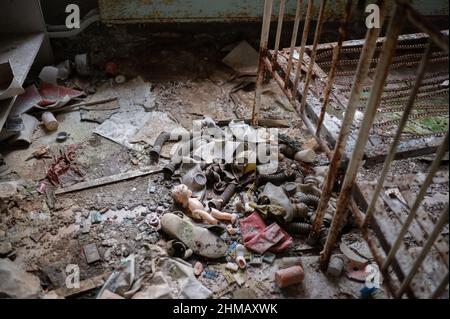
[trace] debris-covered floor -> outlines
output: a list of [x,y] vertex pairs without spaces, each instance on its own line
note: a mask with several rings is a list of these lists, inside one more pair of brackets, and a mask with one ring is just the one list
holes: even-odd
[[[170,44],[178,41],[180,35],[169,33],[152,43],[142,44],[133,56],[126,60],[126,47],[107,54],[101,50],[101,41],[87,55],[69,56],[61,47],[57,83],[51,68],[28,82],[27,97],[19,101],[24,126],[32,125],[29,136],[12,137],[2,146],[0,233],[0,257],[5,278],[19,278],[24,275],[15,265],[19,265],[31,277],[15,287],[7,287],[0,294],[14,297],[87,298],[362,298],[367,274],[362,269],[374,260],[362,237],[350,220],[332,259],[332,265],[326,274],[319,269],[320,246],[309,246],[307,241],[328,163],[327,158],[273,80],[265,85],[262,101],[260,131],[249,125],[253,103],[257,53],[247,41],[232,39],[215,42],[208,34],[199,34],[187,40],[197,44],[181,48]],[[397,161],[390,175],[411,176],[411,180],[396,180],[392,188],[400,189],[406,201],[410,201],[418,189],[409,186],[414,177],[419,183],[429,164],[426,158]],[[448,167],[444,166],[427,201],[426,217],[431,218],[440,211],[448,196]],[[382,167],[371,167],[360,176],[361,185],[371,185]],[[79,267],[80,289],[68,289],[67,283]],[[332,204],[325,218],[324,238],[333,214]],[[48,109],[54,114],[55,120],[39,122]],[[371,297],[384,298],[390,297],[381,287]],[[270,162],[254,161],[258,149]],[[407,249],[419,248],[422,243],[410,239]],[[441,256],[448,262],[448,225],[443,239],[447,244],[446,256]],[[402,218],[392,215],[405,213],[400,210],[381,217],[389,219]],[[183,145],[192,146],[193,152],[181,152]],[[260,145],[276,145],[271,149],[261,149]]]

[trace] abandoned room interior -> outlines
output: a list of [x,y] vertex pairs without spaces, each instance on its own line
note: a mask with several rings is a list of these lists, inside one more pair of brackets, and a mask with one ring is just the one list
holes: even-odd
[[448,169],[449,63],[448,1],[410,0],[246,0],[242,1],[156,0],[9,0],[0,2],[0,298],[87,299],[343,299],[449,299],[449,173]]

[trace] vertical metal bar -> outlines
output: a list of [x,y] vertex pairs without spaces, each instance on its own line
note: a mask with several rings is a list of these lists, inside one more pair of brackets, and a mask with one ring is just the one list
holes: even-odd
[[430,297],[430,298],[435,299],[440,297],[444,291],[446,287],[449,283],[449,272],[447,272],[447,273],[439,285]]
[[263,20],[260,43],[259,59],[258,72],[256,83],[255,94],[255,98],[253,106],[252,117],[252,125],[258,125],[258,120],[261,101],[262,85],[263,83],[265,66],[264,59],[267,53],[268,39],[269,35],[272,10],[273,0],[265,0]]
[[308,68],[308,72],[306,78],[305,85],[303,90],[303,94],[300,107],[300,112],[304,112],[306,101],[308,91],[311,79],[317,53],[317,46],[319,41],[323,23],[325,7],[327,0],[322,0],[320,5],[319,14],[316,27],[315,35],[314,37],[312,51]]
[[417,72],[417,78],[408,100],[397,130],[395,136],[385,160],[383,168],[377,184],[373,193],[371,201],[366,211],[366,216],[362,227],[366,227],[370,221],[374,212],[377,200],[384,184],[386,178],[390,169],[390,165],[395,157],[396,150],[401,138],[403,130],[406,125],[409,116],[414,107],[414,102],[424,77],[428,60],[431,55],[431,43],[426,48]]
[[428,174],[419,191],[417,195],[414,203],[406,220],[405,220],[401,230],[400,231],[386,258],[385,262],[383,266],[383,270],[387,270],[402,242],[405,235],[408,230],[411,223],[414,219],[416,215],[418,209],[422,200],[426,194],[428,188],[431,183],[435,173],[439,168],[441,161],[445,154],[448,150],[449,136],[448,130],[443,142],[438,149],[436,154],[436,158],[430,166]]
[[339,33],[337,45],[334,49],[331,68],[329,72],[327,85],[325,89],[323,103],[316,130],[316,135],[320,135],[320,132],[327,108],[332,87],[334,80],[342,46],[343,42],[347,36],[347,30],[349,21],[350,21],[353,0],[347,0],[345,10],[341,24],[339,28]]
[[[308,131],[313,137],[327,156],[327,157],[331,158],[331,151],[329,148],[327,143],[323,140],[314,135],[314,126],[312,122],[308,118],[305,114],[299,114],[300,118],[306,126]],[[274,78],[280,88],[291,102],[292,106],[296,109],[296,104],[291,97],[291,93],[288,89],[284,88],[284,81],[280,75],[274,70],[269,59],[266,57],[264,60],[267,69]]]
[[280,0],[279,14],[278,21],[276,36],[275,46],[274,51],[274,57],[275,61],[277,60],[278,50],[279,50],[281,34],[284,16],[285,6],[285,1],[287,0]]
[[310,24],[312,13],[313,4],[313,0],[308,0],[308,5],[304,25],[302,36],[301,45],[299,55],[299,60],[298,65],[299,65],[296,71],[294,83],[292,96],[292,100],[294,101],[296,100],[298,84],[300,80],[301,76],[301,72],[302,68],[301,68],[307,40],[309,31]]
[[400,298],[407,288],[414,277],[417,271],[426,257],[442,229],[448,222],[449,218],[449,207],[447,202],[446,208],[444,208],[438,221],[433,230],[422,249],[419,255],[411,268],[411,269],[407,276],[402,283],[396,295],[397,298]]
[[285,89],[288,86],[290,73],[292,66],[293,57],[295,49],[295,45],[297,40],[298,31],[300,20],[301,12],[302,0],[297,0],[297,5],[295,19],[293,30],[293,32],[291,40],[290,53],[287,66],[285,80]]
[[434,44],[440,48],[444,53],[449,54],[449,42],[448,37],[444,35],[432,24],[428,20],[423,18],[420,14],[415,11],[408,2],[408,0],[402,0],[400,1],[406,5],[408,18],[412,25],[419,28],[422,32],[426,33],[432,39]]
[[[365,41],[357,68],[346,110],[339,134],[330,163],[327,176],[322,188],[322,195],[320,199],[312,229],[311,234],[309,239],[313,241],[317,240],[320,228],[323,222],[323,218],[328,207],[328,203],[331,197],[332,189],[334,185],[344,152],[351,129],[353,120],[363,87],[363,85],[367,77],[369,68],[376,48],[376,42],[381,29],[376,28],[372,28],[367,31]],[[385,0],[379,0],[378,4],[380,8],[380,24],[382,25],[386,15],[388,7]]]
[[336,206],[336,210],[324,248],[320,255],[320,263],[323,268],[327,268],[331,252],[335,244],[348,210],[349,202],[354,182],[359,169],[366,145],[376,112],[377,108],[380,103],[385,83],[393,57],[395,53],[398,37],[406,18],[404,5],[396,5],[394,14],[391,18],[386,41],[383,46],[380,61],[377,67],[373,86],[367,104],[363,120],[361,124],[357,140],[347,170]]

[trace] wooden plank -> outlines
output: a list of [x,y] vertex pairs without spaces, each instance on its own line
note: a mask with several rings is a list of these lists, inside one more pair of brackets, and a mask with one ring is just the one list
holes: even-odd
[[76,297],[76,296],[89,291],[97,288],[103,285],[106,281],[109,276],[110,276],[111,272],[107,272],[107,273],[84,280],[79,283],[79,288],[73,288],[61,287],[57,289],[53,290],[57,295],[66,298]]
[[[287,128],[291,126],[287,120],[279,119],[268,119],[260,118],[258,121],[258,125],[262,127],[272,128],[274,127],[278,127]],[[251,119],[218,119],[220,120],[216,120],[217,125],[222,126],[228,125],[231,121],[235,120],[236,121],[243,121],[247,124],[251,124]]]
[[54,194],[61,194],[78,191],[101,186],[114,183],[131,179],[148,175],[162,172],[162,169],[152,170],[145,169],[143,170],[135,171],[117,174],[117,175],[108,176],[97,179],[79,183],[74,185],[56,190]]

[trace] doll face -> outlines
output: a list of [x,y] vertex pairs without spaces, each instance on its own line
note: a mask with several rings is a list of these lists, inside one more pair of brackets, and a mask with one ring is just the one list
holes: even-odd
[[182,184],[181,184],[174,187],[173,188],[171,192],[172,197],[175,201],[175,202],[184,206],[186,205],[189,199],[192,195],[192,193],[186,185]]

